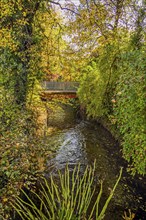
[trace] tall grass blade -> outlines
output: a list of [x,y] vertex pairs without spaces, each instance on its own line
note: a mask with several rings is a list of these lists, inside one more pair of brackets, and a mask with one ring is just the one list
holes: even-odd
[[[35,197],[38,201],[39,206],[35,204],[35,202],[22,190],[24,195],[27,200],[27,202],[19,197],[17,197],[15,206],[12,204],[13,207],[20,216],[22,220],[84,220],[93,220],[91,219],[101,220],[103,219],[109,203],[111,199],[120,180],[122,173],[122,168],[121,168],[119,176],[115,184],[99,215],[99,205],[103,190],[103,184],[101,181],[99,192],[97,196],[94,201],[92,201],[95,196],[95,191],[96,187],[94,186],[95,166],[96,168],[95,161],[93,167],[87,166],[82,176],[80,173],[80,164],[74,168],[72,174],[69,170],[68,163],[66,166],[64,174],[63,174],[58,169],[58,173],[59,181],[57,185],[54,180],[53,176],[50,177],[50,182],[43,178],[43,183],[41,183],[41,188],[40,193],[32,192]],[[92,208],[90,210],[91,204]]]
[[105,214],[105,212],[109,203],[112,198],[116,188],[121,178],[122,174],[123,168],[121,168],[120,171],[119,177],[118,178],[113,188],[113,189],[110,194],[105,203],[99,216],[97,219],[98,220],[102,220]]

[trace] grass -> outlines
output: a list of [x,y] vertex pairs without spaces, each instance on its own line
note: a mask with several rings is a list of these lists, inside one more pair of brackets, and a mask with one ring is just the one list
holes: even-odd
[[[22,191],[26,199],[24,201],[21,197],[17,197],[15,205],[13,203],[12,205],[16,212],[18,213],[22,220],[92,220],[94,219],[99,220],[103,219],[109,203],[112,198],[116,188],[120,180],[122,173],[122,168],[121,168],[119,176],[114,186],[104,204],[102,208],[99,209],[99,205],[103,191],[103,181],[100,182],[100,189],[98,195],[96,192],[96,188],[94,180],[95,174],[95,161],[93,166],[87,166],[82,176],[80,170],[81,169],[80,164],[76,166],[72,172],[69,171],[68,165],[67,165],[63,174],[58,170],[59,181],[55,183],[55,179],[52,175],[49,181],[44,178],[43,179],[39,193],[32,191],[32,195],[36,198],[38,206],[33,200],[33,199],[28,196],[26,192]],[[95,199],[95,193],[97,194]]]

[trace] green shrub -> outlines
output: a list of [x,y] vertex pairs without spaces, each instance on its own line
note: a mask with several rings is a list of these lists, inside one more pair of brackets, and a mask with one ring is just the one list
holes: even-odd
[[123,148],[123,154],[125,159],[131,164],[130,168],[133,174],[137,172],[144,175],[146,171],[146,158],[145,154],[146,150],[146,139],[145,130],[146,120],[145,116],[146,104],[145,99],[146,95],[145,84],[145,73],[146,63],[144,51],[138,51],[134,51],[125,53],[121,58],[121,62],[119,66],[119,69],[121,77],[117,83],[114,100],[114,116],[118,127],[123,138],[122,144]]
[[91,61],[83,68],[82,69],[82,74],[80,78],[80,85],[78,91],[78,95],[80,102],[80,103],[84,105],[86,109],[87,116],[92,117],[96,119],[103,116],[108,115],[111,111],[111,103],[110,101],[115,87],[115,83],[118,77],[119,73],[117,70],[117,68],[119,61],[119,50],[115,43],[111,42],[103,47],[99,53],[99,56],[96,58],[92,57],[92,61]]
[[103,105],[103,97],[105,92],[106,86],[106,84],[104,80],[101,75],[97,61],[96,62],[92,61],[91,64],[86,67],[87,68],[82,71],[84,72],[80,82],[80,86],[78,90],[78,96],[81,103],[86,106],[86,111],[87,115],[92,117],[94,118],[98,116],[102,116],[105,112],[106,110]]

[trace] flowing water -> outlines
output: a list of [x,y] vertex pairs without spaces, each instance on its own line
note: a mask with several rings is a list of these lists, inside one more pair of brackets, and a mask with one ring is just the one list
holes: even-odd
[[54,151],[53,157],[49,158],[48,157],[47,168],[44,175],[48,176],[51,174],[55,175],[57,169],[64,169],[67,162],[71,171],[75,165],[80,162],[83,169],[87,164],[92,165],[96,158],[96,177],[97,182],[102,179],[104,179],[103,192],[103,200],[108,197],[110,190],[113,186],[116,181],[119,174],[120,168],[122,165],[124,168],[122,178],[116,190],[116,192],[108,208],[105,220],[118,220],[123,219],[122,216],[125,210],[131,209],[132,212],[137,214],[136,215],[135,219],[140,220],[146,219],[146,202],[145,204],[146,195],[145,178],[139,177],[140,176],[134,177],[130,176],[126,171],[127,164],[122,157],[121,153],[120,148],[115,140],[109,132],[100,125],[96,123],[87,121],[79,120],[76,119],[73,109],[70,107],[67,108],[65,107],[61,109],[56,109],[56,113],[49,114],[48,123],[48,130],[51,128],[53,132],[47,136],[48,144],[51,150]]

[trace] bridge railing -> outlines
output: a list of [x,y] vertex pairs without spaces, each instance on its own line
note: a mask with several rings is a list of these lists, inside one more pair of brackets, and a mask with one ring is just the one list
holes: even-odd
[[79,82],[65,82],[51,81],[52,82],[48,81],[44,81],[42,84],[42,88],[46,90],[59,91],[77,91],[77,90],[79,86]]

